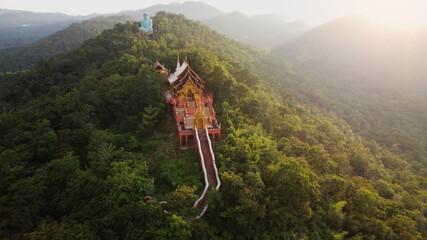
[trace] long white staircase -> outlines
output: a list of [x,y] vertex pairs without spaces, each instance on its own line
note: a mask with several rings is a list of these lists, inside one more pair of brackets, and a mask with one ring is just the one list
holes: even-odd
[[207,199],[208,191],[212,188],[216,188],[216,190],[220,190],[221,182],[219,178],[218,171],[217,166],[216,168],[215,158],[212,147],[212,143],[209,137],[208,130],[206,126],[205,129],[195,129],[195,133],[197,145],[197,149],[201,162],[202,167],[204,174],[205,187],[203,192],[200,198],[195,202],[193,207],[202,209],[202,213],[195,218],[201,218],[205,213],[208,207],[207,203]]

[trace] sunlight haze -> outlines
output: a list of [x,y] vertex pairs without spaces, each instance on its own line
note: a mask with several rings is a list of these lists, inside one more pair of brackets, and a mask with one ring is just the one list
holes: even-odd
[[[252,15],[272,13],[279,13],[289,20],[303,20],[313,25],[317,25],[343,15],[354,14],[362,14],[384,24],[402,27],[411,27],[423,25],[427,25],[427,16],[425,13],[427,9],[427,1],[421,0],[330,0],[287,0],[281,1],[275,0],[253,1],[236,1],[216,0],[210,1],[204,0],[205,3],[227,12],[238,11]],[[145,8],[157,4],[168,4],[172,2],[168,0],[159,0],[137,1],[132,0],[114,1],[85,1],[81,0],[69,1],[48,0],[44,1],[38,1],[24,0],[20,1],[10,0],[4,0],[0,2],[0,8],[13,9],[42,12],[61,12],[73,15],[82,15],[94,13],[116,13],[123,10],[135,10]],[[174,1],[182,3],[183,1]]]

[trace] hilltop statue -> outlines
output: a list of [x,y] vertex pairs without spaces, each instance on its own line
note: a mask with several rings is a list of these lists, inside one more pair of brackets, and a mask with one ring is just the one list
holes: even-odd
[[145,32],[151,32],[153,31],[152,20],[148,18],[148,16],[145,12],[143,16],[144,17],[141,21],[141,27],[139,29]]

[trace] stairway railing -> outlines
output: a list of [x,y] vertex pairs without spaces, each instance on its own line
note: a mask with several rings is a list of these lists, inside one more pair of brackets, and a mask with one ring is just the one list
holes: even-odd
[[202,216],[203,218],[203,216],[206,212],[208,208],[208,205],[206,204],[201,213],[199,214],[201,215],[196,216],[195,220],[196,219],[200,219]]
[[215,172],[216,180],[217,180],[217,184],[216,188],[218,191],[221,185],[221,182],[219,178],[218,170],[216,165],[215,156],[213,152],[211,139],[210,139],[207,126],[205,126],[206,136],[207,136],[209,148],[212,159]]
[[199,207],[203,199],[206,197],[208,189],[209,189],[209,184],[208,177],[206,169],[203,155],[202,151],[199,137],[198,132],[196,127],[195,130],[195,134],[197,142],[198,150],[200,156],[201,162],[202,167],[204,174],[205,187],[203,192],[201,196],[198,200],[196,200],[193,206],[194,207],[196,208]]

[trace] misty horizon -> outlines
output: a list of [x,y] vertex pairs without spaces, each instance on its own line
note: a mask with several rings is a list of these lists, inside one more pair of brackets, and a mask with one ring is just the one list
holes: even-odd
[[7,9],[19,11],[28,11],[44,13],[62,13],[73,16],[83,16],[95,14],[103,15],[116,14],[125,11],[133,11],[151,7],[157,5],[161,5],[180,4],[188,2],[195,2],[202,3],[216,8],[224,13],[239,12],[250,16],[265,15],[273,14],[282,16],[285,21],[304,21],[311,25],[319,25],[339,17],[349,15],[359,15],[364,16],[381,23],[400,26],[427,26],[427,18],[424,13],[427,8],[427,4],[420,0],[402,1],[404,0],[389,1],[379,0],[374,2],[366,1],[347,0],[343,1],[331,0],[324,0],[320,1],[308,0],[298,1],[292,0],[282,1],[268,0],[261,3],[257,2],[247,2],[218,0],[214,1],[185,1],[153,0],[142,2],[128,0],[108,3],[98,1],[92,2],[76,1],[70,2],[52,1],[47,1],[43,4],[25,0],[18,2],[7,0],[3,0],[0,4],[0,9]]

